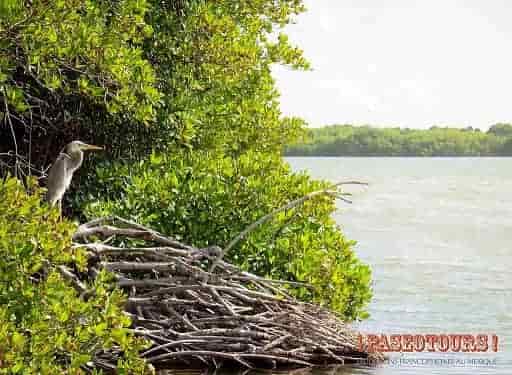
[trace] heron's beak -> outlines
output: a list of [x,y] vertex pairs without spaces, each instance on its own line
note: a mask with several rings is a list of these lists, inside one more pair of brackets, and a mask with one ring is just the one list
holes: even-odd
[[104,148],[103,147],[87,144],[83,144],[81,148],[83,150],[104,150]]

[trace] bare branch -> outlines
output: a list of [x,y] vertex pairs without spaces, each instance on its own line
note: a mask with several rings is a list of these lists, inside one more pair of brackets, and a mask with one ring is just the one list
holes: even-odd
[[280,207],[265,215],[245,228],[244,230],[231,240],[218,257],[212,264],[209,270],[212,274],[219,262],[230,250],[257,228],[270,220],[279,213],[296,207],[318,196],[325,195],[331,195],[348,203],[352,203],[352,202],[340,196],[337,190],[338,187],[344,185],[367,185],[367,183],[356,181],[343,181],[335,184],[325,189],[312,192],[298,199],[292,201],[285,205]]
[[[149,340],[152,346],[140,354],[150,363],[160,368],[187,364],[191,360],[200,360],[204,365],[215,366],[227,361],[245,368],[269,368],[286,369],[299,367],[304,368],[318,365],[352,363],[368,358],[375,360],[382,359],[381,354],[369,353],[358,347],[358,335],[333,314],[318,306],[299,302],[285,293],[297,288],[311,287],[304,283],[281,280],[270,280],[239,270],[236,266],[221,260],[214,275],[204,271],[210,258],[218,254],[217,248],[199,249],[178,242],[139,224],[113,217],[94,220],[80,226],[74,238],[82,242],[73,244],[89,250],[89,269],[87,281],[97,276],[100,268],[114,273],[115,279],[113,284],[129,293],[124,309],[132,320],[131,333]],[[93,360],[96,366],[114,371],[119,357],[119,349],[113,348]],[[86,281],[64,266],[58,269],[79,291],[85,292]],[[112,236],[122,245],[112,246],[101,241]],[[207,284],[203,282],[206,275],[211,281]]]

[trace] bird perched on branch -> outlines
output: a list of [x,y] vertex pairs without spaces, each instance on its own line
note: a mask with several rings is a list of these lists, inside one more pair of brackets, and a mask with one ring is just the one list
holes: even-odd
[[46,199],[52,207],[57,203],[59,204],[59,212],[61,212],[62,206],[61,202],[65,193],[69,187],[74,173],[82,164],[84,156],[83,151],[90,150],[103,150],[103,148],[98,146],[90,145],[80,141],[73,141],[66,145],[64,149],[62,150],[50,169],[48,174],[47,191]]

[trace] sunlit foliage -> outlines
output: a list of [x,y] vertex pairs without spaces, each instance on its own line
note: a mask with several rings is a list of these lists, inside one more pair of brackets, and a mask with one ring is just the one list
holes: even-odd
[[[314,181],[305,174],[295,174],[275,156],[248,151],[235,159],[216,154],[198,153],[185,153],[166,156],[153,154],[149,159],[136,165],[117,163],[98,166],[96,179],[88,192],[94,195],[84,209],[89,218],[113,214],[135,220],[197,246],[219,245],[224,246],[247,226],[272,210],[313,191],[328,187],[325,182]],[[313,285],[313,291],[303,287],[298,293],[299,297],[328,305],[348,319],[365,318],[364,307],[370,296],[370,270],[357,259],[353,251],[353,242],[345,239],[330,216],[335,208],[334,198],[323,196],[295,209],[280,214],[269,223],[262,226],[228,254],[229,258],[251,272],[274,278],[304,282]]]
[[85,254],[79,249],[72,249],[71,236],[76,226],[65,220],[61,221],[56,210],[51,210],[40,202],[41,190],[32,185],[34,192],[28,195],[18,179],[9,178],[0,182],[0,247],[1,256],[0,267],[0,373],[11,374],[76,374],[85,373],[82,367],[92,360],[98,351],[116,346],[124,352],[119,364],[120,372],[138,374],[145,373],[145,363],[138,358],[138,352],[143,346],[143,342],[131,336],[126,329],[130,324],[130,319],[122,313],[124,298],[119,290],[111,291],[111,281],[108,275],[103,273],[89,286],[94,293],[87,299],[81,298],[72,286],[62,278],[56,267],[63,264],[83,271],[86,264]]
[[[75,139],[106,146],[107,151],[94,159],[90,156],[74,179],[74,189],[66,195],[65,208],[77,217],[116,213],[152,226],[170,235],[179,235],[191,243],[225,245],[227,240],[260,216],[291,200],[325,185],[306,176],[292,173],[280,157],[284,147],[298,138],[305,128],[302,119],[284,117],[279,108],[279,96],[271,72],[272,64],[282,64],[294,69],[309,69],[309,63],[281,30],[305,9],[301,0],[188,0],[172,1],[140,0],[34,1],[8,0],[0,19],[0,135],[6,142],[0,144],[0,154],[11,151],[9,160],[0,158],[1,171],[36,173],[47,167],[65,143]],[[365,317],[364,309],[370,298],[370,271],[357,260],[350,241],[345,240],[330,216],[336,207],[330,198],[320,198],[263,226],[229,255],[239,264],[258,273],[308,282],[314,285],[314,292],[303,289],[299,297],[329,305],[349,320]]]

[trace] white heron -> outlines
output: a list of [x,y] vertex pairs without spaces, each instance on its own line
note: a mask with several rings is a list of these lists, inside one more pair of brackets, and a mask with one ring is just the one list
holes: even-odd
[[48,174],[47,191],[46,200],[53,206],[58,203],[60,213],[62,208],[62,198],[69,187],[74,173],[82,165],[84,156],[83,151],[92,150],[103,150],[102,147],[92,145],[79,141],[73,141],[66,145],[57,158],[50,169]]

